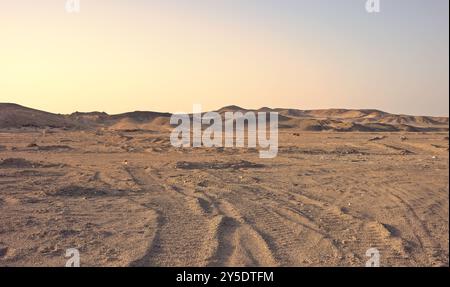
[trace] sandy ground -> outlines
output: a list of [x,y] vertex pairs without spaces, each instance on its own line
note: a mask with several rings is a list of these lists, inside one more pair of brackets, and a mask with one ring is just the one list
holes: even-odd
[[65,266],[65,249],[79,248],[82,266],[364,266],[367,259],[365,251],[372,246],[380,250],[382,266],[449,266],[449,172],[448,133],[299,133],[281,132],[278,158],[268,160],[260,159],[256,150],[203,148],[178,150],[171,147],[166,134],[139,132],[88,132],[50,131],[44,135],[35,131],[22,132],[2,131],[0,137],[0,266]]

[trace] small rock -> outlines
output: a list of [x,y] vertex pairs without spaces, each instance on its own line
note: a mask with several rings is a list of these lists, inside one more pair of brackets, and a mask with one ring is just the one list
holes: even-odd
[[0,247],[0,258],[1,258],[5,257],[8,251],[8,248],[6,247]]
[[197,185],[197,186],[202,187],[208,187],[208,182],[206,181],[200,181]]
[[38,248],[38,252],[39,252],[43,254],[48,253],[52,251],[52,248],[49,246],[41,246]]

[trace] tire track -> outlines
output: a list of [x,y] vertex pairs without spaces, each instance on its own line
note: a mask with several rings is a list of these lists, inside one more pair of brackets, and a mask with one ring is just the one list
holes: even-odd
[[152,243],[144,256],[139,260],[134,263],[142,266],[204,266],[213,251],[208,240],[210,233],[210,227],[211,222],[201,214],[192,209],[191,203],[186,201],[186,196],[182,194],[178,191],[159,183],[149,174],[144,172],[139,168],[128,168],[128,170],[142,187],[145,191],[152,192],[157,192],[157,196],[151,197],[149,195],[147,206],[157,211],[159,216],[159,221],[157,233]]
[[409,224],[419,244],[420,250],[426,254],[426,261],[421,263],[428,266],[433,265],[437,265],[448,264],[448,256],[446,259],[444,254],[442,254],[443,249],[438,242],[434,240],[429,229],[418,214],[416,210],[419,209],[427,209],[429,206],[423,198],[419,198],[412,204],[406,198],[403,191],[395,189],[391,189],[392,191],[391,196],[396,200],[406,213],[406,215],[402,215]]

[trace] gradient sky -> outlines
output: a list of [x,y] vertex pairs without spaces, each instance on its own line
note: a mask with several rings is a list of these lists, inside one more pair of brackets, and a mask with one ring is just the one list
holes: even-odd
[[113,113],[137,110],[149,110],[174,112],[191,111],[193,103],[199,103],[209,110],[232,104],[253,108],[265,106],[307,109],[324,108],[375,108],[395,113],[449,116],[449,0],[381,0],[381,14],[368,14],[365,10],[365,0],[97,0],[81,0],[81,12],[77,14],[65,13],[65,0],[0,0],[0,102],[13,102],[39,109],[61,113],[98,110]]

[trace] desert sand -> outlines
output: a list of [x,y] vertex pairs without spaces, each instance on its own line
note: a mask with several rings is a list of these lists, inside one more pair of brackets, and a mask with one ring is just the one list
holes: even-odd
[[[65,266],[65,249],[74,248],[80,249],[82,266],[364,266],[368,259],[365,254],[368,248],[377,248],[380,252],[382,266],[449,266],[449,157],[448,118],[394,115],[374,110],[324,110],[308,111],[280,109],[279,153],[275,159],[260,159],[256,149],[214,148],[173,148],[169,140],[168,113],[140,112],[111,116],[104,113],[77,113],[70,115],[56,115],[9,104],[0,104],[0,266]],[[236,107],[228,107],[219,111],[240,109]]]

